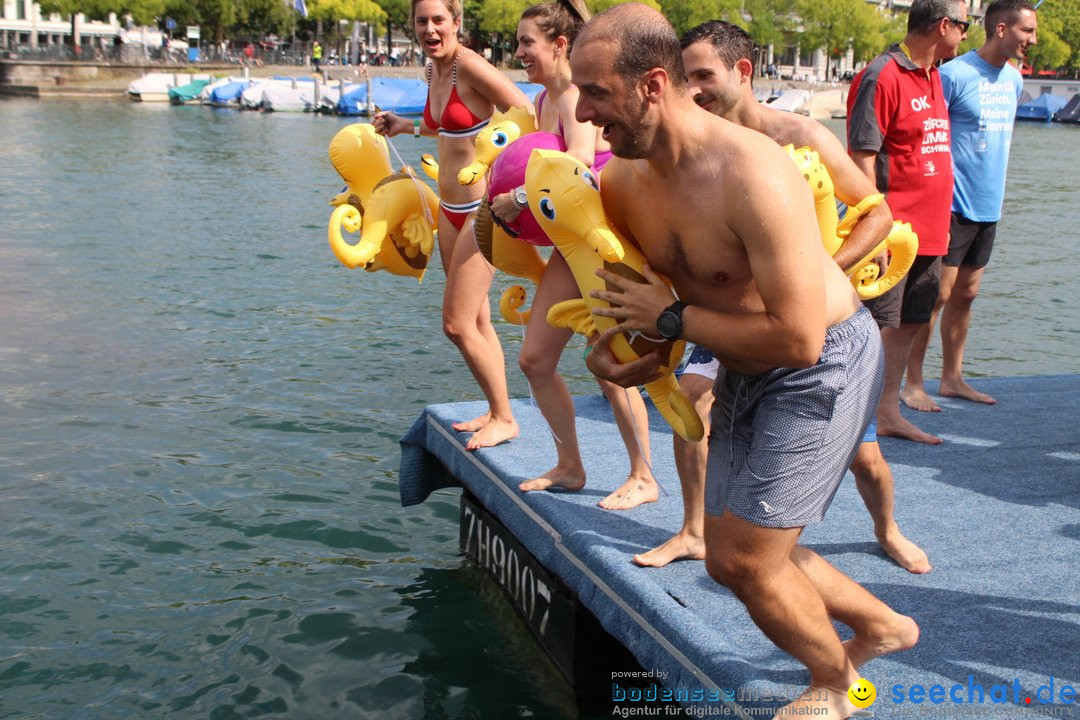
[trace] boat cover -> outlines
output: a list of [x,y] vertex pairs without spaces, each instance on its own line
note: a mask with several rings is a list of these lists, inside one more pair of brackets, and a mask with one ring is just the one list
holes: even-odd
[[1018,106],[1016,118],[1020,120],[1030,120],[1050,122],[1058,111],[1064,108],[1068,101],[1062,97],[1047,93],[1040,96],[1032,101]]

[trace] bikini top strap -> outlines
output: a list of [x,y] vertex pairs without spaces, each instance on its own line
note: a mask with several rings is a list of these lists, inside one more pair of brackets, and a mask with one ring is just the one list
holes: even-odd
[[463,53],[465,52],[465,48],[463,48],[455,55],[454,62],[452,68],[452,84],[455,88],[457,83],[457,78],[458,60]]
[[426,83],[430,87],[432,76],[432,67],[433,63],[428,61],[425,65]]

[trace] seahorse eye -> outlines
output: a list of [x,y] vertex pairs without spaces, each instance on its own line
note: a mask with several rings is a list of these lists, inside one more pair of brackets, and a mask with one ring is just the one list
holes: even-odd
[[544,217],[552,221],[555,219],[556,213],[554,205],[549,198],[543,198],[540,202],[540,210]]
[[507,134],[503,131],[497,131],[493,133],[492,140],[493,145],[497,147],[502,147],[508,144],[509,139]]
[[591,171],[585,171],[582,176],[589,185],[595,190],[599,190],[597,179]]

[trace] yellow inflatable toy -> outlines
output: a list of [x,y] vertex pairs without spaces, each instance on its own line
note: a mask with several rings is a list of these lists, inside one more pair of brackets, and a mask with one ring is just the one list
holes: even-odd
[[[394,174],[391,168],[385,139],[377,134],[370,124],[355,124],[343,128],[331,141],[329,153],[332,162],[348,187],[330,202],[336,207],[331,216],[328,228],[329,243],[337,259],[349,268],[362,267],[367,271],[385,270],[394,274],[422,279],[434,247],[438,201],[433,191],[417,179],[410,167]],[[362,236],[356,244],[348,244],[342,234],[342,230]]]
[[438,163],[434,156],[428,153],[426,153],[421,155],[421,165],[424,172],[433,180],[437,182],[439,178]]
[[[841,246],[860,217],[879,205],[885,197],[879,193],[870,195],[854,206],[849,206],[843,221],[839,221],[832,180],[817,152],[807,147],[797,148],[790,144],[783,147],[796,164],[809,184],[814,196],[816,213],[823,243],[830,255],[834,255]],[[876,247],[856,263],[852,275],[852,281],[860,298],[864,300],[877,297],[893,287],[910,269],[917,255],[918,239],[909,223],[895,222],[888,236]],[[878,277],[878,265],[870,261],[887,249],[891,252],[891,258],[885,276]]]
[[[534,286],[538,285],[546,265],[536,246],[520,242],[511,237],[497,224],[492,221],[487,203],[482,203],[478,210],[474,228],[474,233],[478,248],[487,261],[496,268],[510,275],[531,280]],[[499,305],[500,313],[505,321],[511,324],[524,325],[528,323],[530,311],[519,311],[526,301],[527,292],[521,285],[513,285],[502,294]]]
[[[590,291],[606,289],[605,282],[595,275],[595,270],[601,267],[637,282],[645,282],[642,272],[646,259],[633,245],[626,243],[608,223],[604,213],[597,180],[591,170],[576,159],[562,151],[533,150],[525,176],[525,186],[530,202],[535,202],[537,220],[566,260],[582,293],[582,298],[555,304],[548,313],[548,322],[557,327],[566,327],[588,336],[618,324],[612,319],[591,314],[591,308],[609,306],[606,302],[590,297]],[[611,342],[611,349],[619,362],[628,362],[652,352],[658,352],[662,360],[663,377],[645,386],[659,412],[678,434],[689,441],[699,441],[703,435],[703,425],[693,406],[680,390],[674,371],[684,352],[686,342],[653,339],[638,333],[617,335]],[[608,262],[593,248],[618,244],[625,252],[621,261]]]
[[536,120],[530,108],[522,106],[511,108],[504,113],[496,111],[491,121],[475,138],[475,160],[458,173],[458,182],[462,185],[467,186],[475,184],[483,178],[501,152],[510,144],[522,136],[537,131]]

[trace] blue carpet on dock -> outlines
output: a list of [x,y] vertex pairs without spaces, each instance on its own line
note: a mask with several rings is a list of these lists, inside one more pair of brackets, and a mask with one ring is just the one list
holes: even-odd
[[[917,648],[875,660],[863,667],[863,675],[877,686],[876,717],[913,717],[922,710],[950,717],[950,708],[980,712],[969,705],[959,708],[952,701],[912,703],[908,694],[913,685],[964,686],[954,694],[966,703],[984,689],[984,712],[1000,711],[997,717],[1019,717],[1053,692],[1055,707],[1080,717],[1080,707],[1059,704],[1063,687],[1080,688],[1080,376],[981,379],[971,384],[997,398],[995,407],[939,397],[942,413],[904,413],[921,427],[942,437],[945,444],[933,447],[884,437],[881,444],[896,481],[896,516],[904,533],[928,551],[934,570],[915,577],[891,562],[874,542],[871,520],[848,473],[823,523],[807,528],[802,541],[887,603],[920,623],[922,635]],[[441,463],[516,535],[545,566],[565,579],[605,628],[633,652],[644,669],[666,674],[665,686],[682,691],[704,690],[736,697],[722,709],[779,707],[808,684],[808,672],[764,637],[734,595],[708,577],[701,562],[678,562],[661,569],[638,568],[629,558],[666,540],[681,526],[682,508],[668,428],[651,409],[651,441],[654,469],[667,492],[658,502],[626,512],[604,511],[595,504],[624,481],[629,466],[607,403],[600,396],[577,399],[578,431],[588,475],[587,487],[579,493],[521,493],[516,485],[554,465],[553,442],[539,411],[527,401],[514,401],[522,437],[497,447],[468,453],[462,447],[468,435],[452,431],[449,423],[481,413],[480,402],[429,406],[402,440],[401,493],[403,505],[421,502],[435,487],[432,463]],[[1007,705],[991,705],[992,687],[1008,686]],[[902,686],[903,704],[893,702],[895,686]],[[648,681],[629,681],[620,686],[648,687]]]

